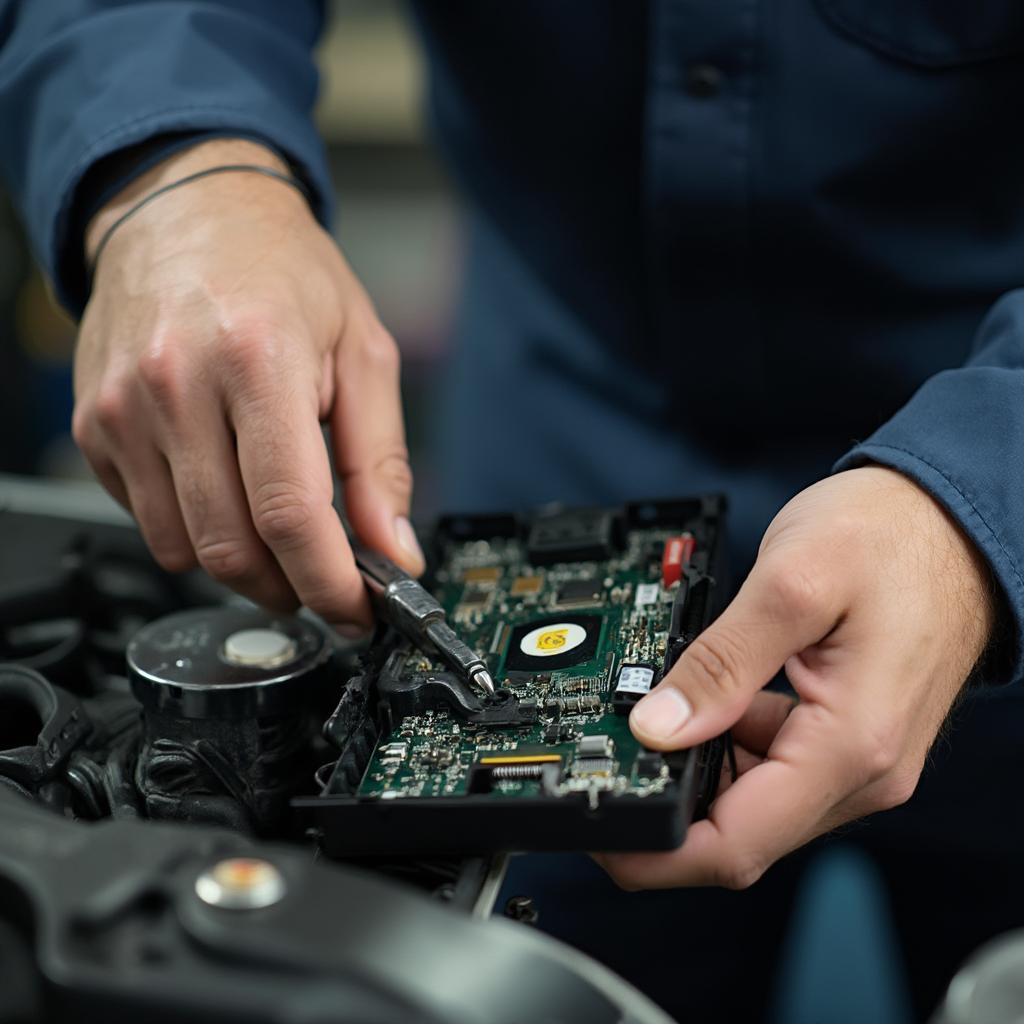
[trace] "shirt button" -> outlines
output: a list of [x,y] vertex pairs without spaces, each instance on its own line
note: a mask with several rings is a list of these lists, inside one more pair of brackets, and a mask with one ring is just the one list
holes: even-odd
[[718,94],[722,86],[723,80],[722,72],[716,66],[706,63],[695,63],[688,68],[686,76],[686,88],[689,94],[697,98],[709,98]]

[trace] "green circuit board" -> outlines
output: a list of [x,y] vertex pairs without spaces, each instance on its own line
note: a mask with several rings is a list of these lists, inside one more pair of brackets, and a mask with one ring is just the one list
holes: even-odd
[[[501,536],[447,541],[432,584],[450,622],[463,639],[485,657],[495,682],[536,714],[530,723],[498,728],[470,722],[443,708],[406,716],[378,741],[356,792],[359,798],[386,800],[426,797],[453,797],[482,792],[498,797],[587,794],[594,805],[602,794],[644,796],[662,792],[669,783],[669,770],[661,755],[644,749],[628,730],[628,711],[658,680],[687,596],[708,563],[700,523],[630,529],[621,527],[613,543],[611,527],[590,523],[601,543],[559,542],[557,531],[540,537]],[[404,651],[400,674],[410,679],[444,671],[444,664],[415,650]]]

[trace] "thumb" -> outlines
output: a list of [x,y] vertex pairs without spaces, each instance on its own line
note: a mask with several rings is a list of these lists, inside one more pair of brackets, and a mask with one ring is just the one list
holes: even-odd
[[379,325],[364,328],[356,338],[346,337],[337,370],[334,407],[331,416],[334,447],[349,520],[362,541],[418,576],[426,563],[408,518],[413,484],[405,440],[399,380],[400,364],[398,349],[390,335]]
[[839,595],[818,573],[763,555],[730,605],[715,622],[691,643],[662,682],[633,708],[630,719],[631,730],[645,745],[657,749],[676,749],[692,746],[726,731],[740,718],[758,691],[773,678],[791,656],[820,641],[834,626],[842,612]]

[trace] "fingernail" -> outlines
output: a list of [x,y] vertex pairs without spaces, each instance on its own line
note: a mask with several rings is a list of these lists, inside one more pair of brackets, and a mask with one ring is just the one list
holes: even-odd
[[425,564],[425,559],[411,523],[407,517],[397,516],[394,522],[394,531],[399,545],[417,564],[421,569]]
[[645,733],[653,737],[667,739],[680,729],[692,716],[692,708],[684,695],[677,689],[671,686],[667,686],[653,692],[640,701],[632,711],[631,716],[632,723]]

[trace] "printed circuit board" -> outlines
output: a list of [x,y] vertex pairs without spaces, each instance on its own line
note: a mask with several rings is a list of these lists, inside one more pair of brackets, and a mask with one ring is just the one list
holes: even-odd
[[[428,581],[459,636],[484,656],[499,691],[489,699],[452,674],[441,661],[398,642],[372,676],[379,726],[361,772],[337,771],[326,795],[339,794],[364,809],[377,804],[396,822],[407,807],[477,806],[549,808],[568,803],[592,815],[615,805],[629,806],[634,817],[645,802],[678,819],[694,802],[679,790],[697,785],[694,761],[644,749],[628,728],[628,712],[654,686],[709,618],[723,509],[719,498],[637,503],[619,508],[554,511],[524,521],[513,517],[442,520],[434,538],[435,567]],[[485,842],[517,848],[563,848],[549,834],[547,840],[526,835]],[[511,816],[496,832],[515,834]],[[629,847],[628,836],[604,847]],[[679,822],[664,835],[682,835]]]

